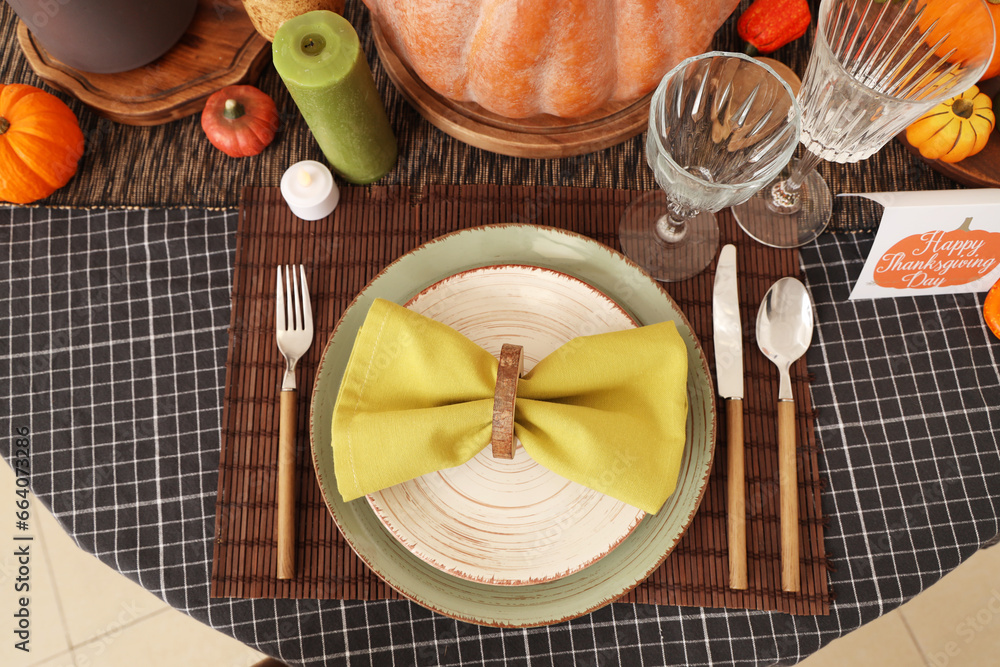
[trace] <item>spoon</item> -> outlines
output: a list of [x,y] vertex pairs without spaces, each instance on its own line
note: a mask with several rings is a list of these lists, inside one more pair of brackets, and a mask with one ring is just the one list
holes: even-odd
[[778,396],[778,432],[781,542],[782,562],[782,586],[784,591],[797,592],[800,586],[799,567],[799,520],[796,447],[795,407],[788,367],[806,352],[813,334],[813,306],[811,298],[805,286],[795,278],[785,277],[774,283],[765,295],[758,312],[756,327],[757,342],[762,353],[778,367],[780,378]]

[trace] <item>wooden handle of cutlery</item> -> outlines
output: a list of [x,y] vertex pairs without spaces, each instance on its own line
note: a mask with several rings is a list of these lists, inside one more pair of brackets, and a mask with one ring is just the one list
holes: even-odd
[[795,407],[794,401],[778,401],[778,439],[779,461],[780,511],[782,589],[788,592],[798,592],[800,588],[799,565],[799,517],[797,471]]
[[743,402],[741,398],[727,399],[728,463],[727,473],[728,483],[728,542],[730,577],[730,585],[732,589],[742,590],[748,588],[747,575],[745,505],[744,438],[743,429]]
[[282,391],[280,396],[278,470],[277,562],[277,579],[290,579],[295,576],[296,502],[296,447],[297,425],[297,390]]

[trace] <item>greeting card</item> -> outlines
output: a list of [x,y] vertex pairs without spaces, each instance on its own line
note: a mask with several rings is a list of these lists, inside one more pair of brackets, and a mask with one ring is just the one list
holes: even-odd
[[963,190],[859,194],[884,205],[883,216],[872,247],[861,274],[850,296],[851,300],[890,297],[987,291],[1000,277],[1000,189]]

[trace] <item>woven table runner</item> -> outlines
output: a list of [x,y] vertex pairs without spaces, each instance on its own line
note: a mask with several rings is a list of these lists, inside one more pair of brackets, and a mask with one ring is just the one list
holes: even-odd
[[[276,101],[282,121],[275,141],[258,156],[238,159],[228,157],[207,143],[198,114],[160,126],[138,127],[115,123],[98,115],[76,100],[58,92],[78,116],[87,145],[76,176],[63,188],[36,205],[82,207],[237,207],[243,186],[277,186],[286,167],[302,159],[325,160],[272,64],[267,65],[256,84]],[[399,143],[400,157],[396,168],[380,181],[380,185],[405,184],[420,191],[436,183],[602,187],[651,190],[656,187],[651,171],[645,167],[642,135],[610,148],[582,156],[548,160],[507,157],[469,146],[441,132],[422,118],[397,92],[380,63],[373,41],[369,12],[360,0],[347,0],[345,15],[357,30]],[[906,151],[894,140],[872,158],[853,165],[822,163],[818,168],[834,193],[953,189],[960,186]],[[0,83],[26,83],[52,90],[33,73],[15,38],[16,18],[8,4],[0,1]],[[848,231],[875,229],[880,217],[878,206],[864,198],[835,198],[831,230]],[[808,59],[815,20],[808,34],[771,55],[802,75]],[[741,52],[744,46],[736,31],[736,19],[751,0],[745,0],[718,32],[712,48]],[[243,11],[239,0],[218,0],[224,11]]]
[[[388,263],[423,243],[454,230],[494,222],[515,222],[553,226],[579,233],[617,249],[618,217],[637,191],[556,187],[432,186],[417,200],[407,187],[343,188],[341,201],[331,220],[307,224],[293,217],[275,188],[246,188],[240,209],[227,368],[211,594],[215,597],[256,598],[334,598],[370,600],[401,597],[362,563],[343,539],[327,509],[315,477],[309,448],[307,388],[311,388],[325,343],[352,299]],[[779,277],[800,275],[797,250],[773,250],[750,241],[726,212],[720,215],[723,241],[738,244],[746,374],[745,425],[749,591],[729,590],[726,530],[726,427],[723,409],[720,413],[715,463],[700,510],[675,549],[652,576],[620,599],[640,603],[775,610],[796,614],[828,614],[830,601],[820,499],[821,488],[805,359],[791,368],[797,412],[803,577],[801,594],[781,592],[776,428],[777,370],[757,349],[751,328],[765,290]],[[298,505],[297,578],[286,582],[275,579],[277,407],[284,363],[274,342],[274,266],[288,263],[304,263],[309,279],[315,322],[315,342],[299,364]],[[666,288],[691,323],[714,371],[711,312],[714,264],[701,275]]]

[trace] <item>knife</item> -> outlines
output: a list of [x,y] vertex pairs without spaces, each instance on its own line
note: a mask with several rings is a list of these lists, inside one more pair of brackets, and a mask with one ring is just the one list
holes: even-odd
[[738,590],[747,589],[744,452],[743,431],[743,353],[736,266],[736,250],[734,245],[728,244],[721,249],[716,269],[713,296],[713,318],[715,361],[718,391],[726,401],[728,444],[727,478],[730,587]]

